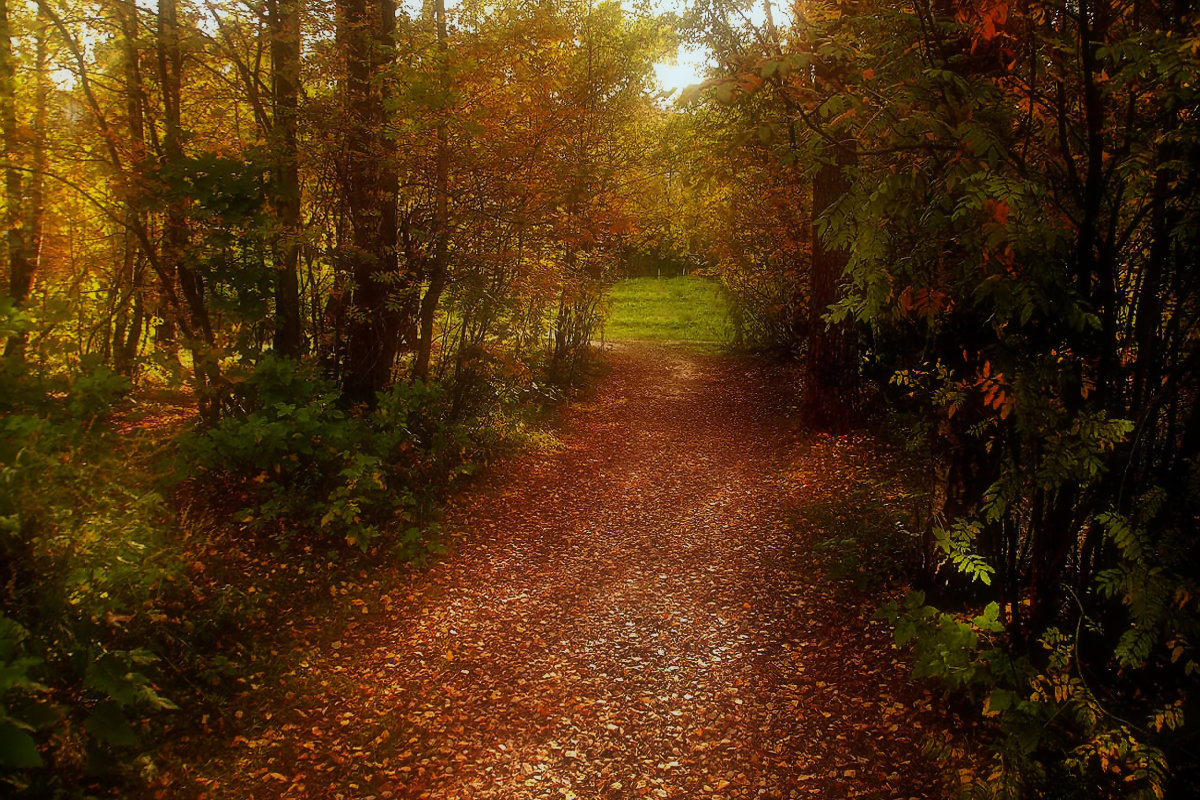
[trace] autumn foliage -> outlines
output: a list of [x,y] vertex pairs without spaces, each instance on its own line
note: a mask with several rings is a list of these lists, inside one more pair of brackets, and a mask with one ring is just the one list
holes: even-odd
[[[656,16],[609,1],[402,6],[390,0],[0,2],[0,99],[6,287],[0,306],[0,780],[33,796],[150,772],[144,737],[176,704],[162,686],[220,685],[238,672],[220,659],[259,600],[213,583],[207,560],[276,565],[299,553],[342,559],[425,558],[438,548],[436,511],[457,478],[528,435],[528,416],[581,377],[621,266],[664,259],[722,282],[739,346],[797,362],[799,423],[813,436],[873,424],[907,446],[921,507],[910,527],[880,538],[915,590],[883,611],[921,676],[936,679],[986,734],[948,746],[962,791],[977,796],[1186,796],[1195,793],[1200,620],[1200,338],[1200,200],[1200,21],[1188,3],[968,1],[775,5],[703,0],[678,15]],[[683,39],[709,53],[709,77],[672,107],[653,90],[652,65]],[[834,550],[861,555],[875,534],[838,532]]]
[[[399,8],[389,0],[349,0],[323,5],[280,0],[257,4],[103,1],[97,4],[40,2],[0,4],[0,135],[3,139],[6,292],[0,297],[1,411],[0,665],[0,766],[8,783],[33,795],[63,790],[83,775],[137,774],[150,718],[174,705],[158,692],[164,669],[187,681],[214,669],[226,616],[239,617],[249,601],[208,595],[205,561],[216,549],[169,540],[171,525],[216,539],[233,526],[248,549],[332,546],[411,559],[437,546],[436,508],[452,480],[523,436],[526,416],[578,379],[618,264],[638,230],[639,197],[629,189],[649,166],[636,144],[661,113],[651,102],[650,66],[663,44],[660,20],[625,14],[616,3]],[[135,448],[158,438],[164,451],[144,460],[111,446],[115,436]],[[198,424],[169,412],[170,425],[144,425],[181,405],[195,409]],[[111,491],[103,485],[122,458],[130,465]],[[184,522],[192,505],[210,522]]]
[[[1197,604],[1196,496],[1200,451],[1195,337],[1197,232],[1196,17],[1173,4],[1013,4],[989,1],[890,7],[856,5],[795,8],[787,25],[737,26],[715,5],[708,7],[707,35],[730,53],[698,102],[742,131],[744,146],[726,159],[755,164],[722,185],[756,182],[767,199],[788,174],[801,199],[818,195],[820,166],[851,150],[858,161],[842,165],[847,188],[816,217],[820,240],[850,253],[837,300],[818,309],[829,326],[857,323],[861,374],[875,378],[881,406],[928,465],[929,506],[920,548],[922,592],[892,611],[899,642],[914,644],[919,670],[969,695],[995,725],[995,760],[972,779],[981,797],[1075,793],[1081,796],[1183,796],[1194,786]],[[805,251],[786,254],[787,235],[725,258],[724,273],[750,320],[776,318],[783,307],[772,295],[739,290],[747,270],[761,271],[784,286],[802,287],[791,275],[819,268]],[[792,326],[795,350],[811,349],[819,332]]]

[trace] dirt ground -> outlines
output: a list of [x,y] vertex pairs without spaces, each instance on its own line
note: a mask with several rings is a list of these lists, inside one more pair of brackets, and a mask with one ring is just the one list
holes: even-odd
[[814,563],[803,513],[809,498],[849,497],[852,446],[819,437],[798,450],[786,415],[763,398],[779,396],[780,372],[754,362],[671,347],[627,344],[608,349],[609,372],[589,397],[568,407],[559,435],[562,444],[494,467],[451,506],[445,525],[455,543],[445,557],[421,569],[400,569],[347,595],[317,636],[298,641],[275,685],[250,688],[225,731],[179,745],[158,784],[159,797],[286,798],[906,798],[943,796],[937,767],[922,755],[922,744],[945,724],[926,690],[913,684],[884,624],[871,620],[875,604],[837,587]]

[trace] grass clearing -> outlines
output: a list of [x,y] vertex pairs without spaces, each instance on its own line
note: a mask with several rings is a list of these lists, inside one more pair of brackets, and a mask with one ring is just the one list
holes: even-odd
[[612,290],[610,311],[605,324],[605,338],[609,340],[667,340],[709,343],[727,343],[732,337],[732,327],[729,320],[726,300],[719,284],[711,279],[689,276],[669,278],[633,278],[620,281]]

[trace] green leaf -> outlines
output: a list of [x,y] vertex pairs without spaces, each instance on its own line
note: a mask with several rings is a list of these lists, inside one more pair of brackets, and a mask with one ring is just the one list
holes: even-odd
[[1003,626],[999,621],[999,604],[993,601],[986,606],[983,614],[974,619],[975,625],[980,629],[992,632],[999,632],[1003,630]]
[[142,666],[150,665],[159,661],[159,657],[151,651],[143,648],[140,648],[129,651],[130,663]]
[[998,713],[1011,709],[1018,697],[1012,692],[1005,689],[996,689],[985,699],[984,714]]
[[143,706],[156,711],[174,711],[179,710],[179,706],[171,700],[160,695],[148,686],[143,686],[141,690],[141,700]]
[[134,701],[136,696],[136,685],[126,660],[113,653],[108,653],[89,666],[85,680],[85,686],[99,691],[123,705],[127,705]]
[[133,729],[116,702],[110,700],[106,700],[97,705],[91,716],[84,724],[85,730],[97,740],[115,746],[133,746],[137,744],[137,738]]
[[39,767],[43,765],[43,760],[37,750],[36,745],[32,737],[11,720],[0,719],[0,766],[16,769]]

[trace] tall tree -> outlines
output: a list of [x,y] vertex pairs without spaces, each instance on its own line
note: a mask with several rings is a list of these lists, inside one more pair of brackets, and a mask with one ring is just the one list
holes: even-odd
[[[176,279],[184,302],[178,320],[192,358],[196,392],[201,417],[211,424],[219,417],[221,405],[220,366],[213,328],[206,302],[204,279],[189,258],[190,238],[188,215],[189,197],[183,192],[169,187],[166,192],[160,262],[160,268],[165,277]],[[160,96],[163,116],[163,130],[160,166],[166,176],[176,174],[185,167],[182,116],[184,59],[181,26],[178,16],[178,0],[158,0],[157,48]]]
[[[131,186],[126,192],[122,241],[122,263],[118,278],[111,289],[109,305],[114,322],[111,347],[113,367],[122,374],[131,376],[146,318],[144,279],[146,256],[134,232],[149,229],[143,193]],[[129,149],[129,170],[140,179],[140,174],[147,166],[145,118],[146,96],[140,61],[141,24],[136,0],[117,0],[116,7],[120,29],[121,61],[124,84],[126,132]]]
[[273,202],[277,226],[275,241],[275,324],[274,349],[285,356],[298,356],[304,348],[299,289],[299,266],[302,231],[298,136],[298,117],[300,90],[301,43],[300,0],[267,0],[271,42],[273,118],[272,123],[272,151],[275,162],[273,181]]
[[418,380],[428,379],[434,331],[435,314],[448,281],[450,232],[449,206],[449,178],[450,156],[449,142],[450,82],[450,56],[444,0],[433,0],[433,21],[435,29],[435,58],[438,93],[437,103],[436,142],[433,177],[435,194],[432,235],[434,246],[427,273],[427,286],[420,302],[420,328],[413,374]]
[[[22,163],[27,160],[27,148],[18,129],[16,63],[12,46],[12,32],[7,0],[0,0],[0,136],[3,140],[5,163],[5,204],[3,217],[8,269],[8,294],[14,304],[20,306],[27,300],[33,282],[41,204],[38,197],[27,197]],[[22,360],[24,350],[24,336],[16,335],[7,340],[4,353],[6,359]],[[39,35],[39,67],[44,66],[44,40]],[[30,187],[40,186],[41,176],[34,172],[29,182]],[[44,108],[44,97],[38,89]]]
[[388,111],[385,101],[385,70],[393,65],[396,6],[392,0],[341,0],[337,5],[338,19],[337,41],[345,64],[341,84],[345,137],[343,147],[343,183],[350,238],[339,254],[341,270],[349,277],[349,304],[340,308],[346,331],[341,362],[343,394],[347,402],[373,404],[377,392],[390,384],[403,328],[397,294],[403,289],[396,251],[396,183],[390,176],[393,158],[386,148]]

